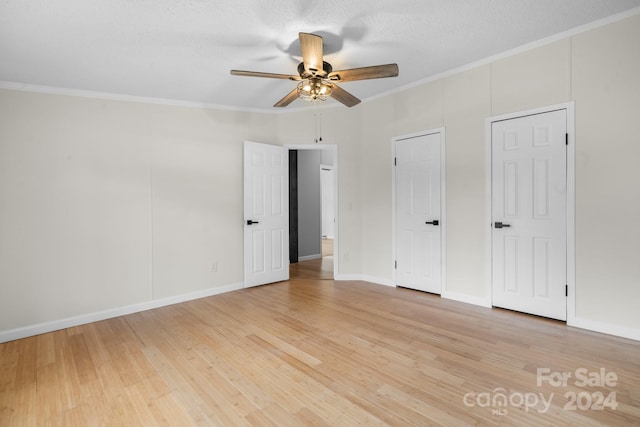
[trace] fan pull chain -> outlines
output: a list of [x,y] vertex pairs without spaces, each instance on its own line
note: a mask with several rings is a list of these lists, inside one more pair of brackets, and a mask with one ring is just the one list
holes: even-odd
[[316,114],[318,113],[314,114],[315,134],[315,143],[323,142],[322,141],[322,114]]

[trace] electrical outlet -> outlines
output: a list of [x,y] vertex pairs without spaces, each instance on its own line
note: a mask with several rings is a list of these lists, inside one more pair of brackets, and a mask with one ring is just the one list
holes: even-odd
[[349,252],[344,252],[343,257],[344,261],[347,262],[349,261]]
[[210,264],[210,272],[215,273],[218,271],[218,263],[219,262],[215,261]]

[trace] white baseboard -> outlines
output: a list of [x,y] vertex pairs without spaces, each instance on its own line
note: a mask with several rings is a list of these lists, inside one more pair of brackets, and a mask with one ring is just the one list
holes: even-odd
[[602,322],[576,317],[567,320],[567,325],[574,327],[615,336],[640,341],[640,329],[626,327]]
[[392,287],[395,287],[395,284],[390,280],[372,276],[357,274],[343,274],[338,276],[333,280],[342,281],[365,281],[370,283]]
[[[0,343],[37,335],[89,323],[175,304],[241,289],[245,287],[243,283],[232,284],[184,294],[101,311],[13,329],[0,332]],[[577,317],[567,320],[567,325],[574,327],[634,340],[640,341],[640,329],[631,328],[582,318]],[[440,295],[444,298],[484,307],[491,307],[491,299],[453,292],[445,291]],[[375,284],[396,287],[392,280],[357,274],[344,274],[339,276],[334,280],[343,281],[365,281]]]
[[491,308],[492,306],[490,298],[479,297],[461,293],[447,291],[443,291],[441,295],[442,298],[450,299],[456,301],[470,304],[484,307]]
[[320,254],[315,254],[313,255],[303,256],[298,258],[298,261],[305,261],[309,260],[322,258],[322,255]]
[[376,284],[392,287],[396,287],[395,283],[390,279],[386,279],[373,276],[363,275],[362,280]]
[[5,331],[0,331],[0,343],[28,337],[76,326],[148,310],[206,297],[241,289],[245,286],[242,282],[208,289],[171,297],[163,298],[121,307],[66,318],[13,329]]
[[362,281],[364,277],[360,274],[338,274],[334,279],[334,280],[339,281]]

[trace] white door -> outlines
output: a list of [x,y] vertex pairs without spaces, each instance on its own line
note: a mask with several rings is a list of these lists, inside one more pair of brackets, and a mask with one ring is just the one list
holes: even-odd
[[567,114],[565,109],[496,122],[491,125],[492,153],[492,297],[495,306],[566,321],[567,249],[566,229],[567,213],[567,152],[566,148]]
[[244,253],[245,287],[253,286],[285,280],[289,279],[289,239],[288,216],[288,151],[285,147],[249,142],[244,142]]
[[441,209],[441,133],[435,133],[395,141],[395,145],[396,245],[396,285],[434,293],[441,293],[441,238],[442,223]]
[[321,169],[320,173],[321,179],[321,206],[322,212],[321,216],[322,226],[322,236],[326,238],[333,239],[334,237],[335,211],[334,204],[334,184],[335,186],[334,177],[334,172],[332,167],[321,165]]

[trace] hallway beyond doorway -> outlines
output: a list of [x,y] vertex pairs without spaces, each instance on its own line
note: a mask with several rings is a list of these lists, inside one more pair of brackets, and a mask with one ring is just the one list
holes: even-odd
[[318,258],[309,260],[301,261],[290,265],[290,279],[305,279],[332,280],[334,277],[333,239],[322,238],[322,258]]

